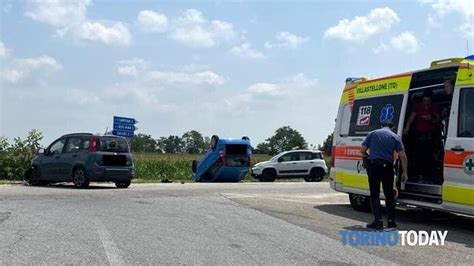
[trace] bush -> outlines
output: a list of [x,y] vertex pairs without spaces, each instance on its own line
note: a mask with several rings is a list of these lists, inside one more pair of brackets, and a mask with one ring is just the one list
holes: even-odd
[[23,140],[18,137],[13,139],[13,143],[9,143],[7,138],[3,137],[0,137],[0,179],[13,180],[22,180],[24,173],[29,167],[33,158],[40,146],[39,143],[43,137],[41,132],[33,128],[28,134],[27,138]]

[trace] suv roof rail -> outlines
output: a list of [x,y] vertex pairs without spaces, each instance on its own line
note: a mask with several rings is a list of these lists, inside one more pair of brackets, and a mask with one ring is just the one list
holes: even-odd
[[66,134],[61,137],[74,136],[79,136],[77,135],[81,136],[85,136],[83,135],[87,136],[91,136],[94,134],[90,133],[69,133],[71,134]]

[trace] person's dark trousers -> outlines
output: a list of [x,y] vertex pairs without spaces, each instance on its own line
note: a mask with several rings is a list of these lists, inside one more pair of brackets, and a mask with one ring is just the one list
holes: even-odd
[[382,217],[380,201],[380,183],[382,183],[382,187],[385,195],[388,219],[389,220],[394,220],[395,216],[395,201],[393,189],[394,176],[393,163],[387,161],[371,160],[369,164],[368,172],[370,192],[370,200],[373,213],[376,221],[381,221]]

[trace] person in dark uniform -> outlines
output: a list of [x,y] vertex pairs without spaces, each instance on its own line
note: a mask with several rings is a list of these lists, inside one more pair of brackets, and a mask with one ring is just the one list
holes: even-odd
[[363,142],[361,152],[367,163],[367,171],[369,180],[370,194],[370,200],[373,213],[375,218],[373,222],[367,225],[368,228],[383,230],[383,224],[380,201],[380,183],[382,183],[387,209],[387,228],[396,228],[395,215],[395,195],[393,187],[394,183],[394,170],[393,155],[397,151],[401,162],[403,171],[400,182],[405,183],[407,179],[407,158],[401,138],[393,132],[394,126],[392,121],[387,120],[382,123],[382,128],[373,131],[369,133]]

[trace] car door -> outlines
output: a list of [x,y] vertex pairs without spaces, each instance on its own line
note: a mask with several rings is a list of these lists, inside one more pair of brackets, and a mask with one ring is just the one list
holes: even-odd
[[290,152],[281,156],[278,160],[277,170],[279,175],[290,176],[296,175],[297,173],[297,165],[299,160],[299,156],[298,152]]
[[442,193],[443,206],[447,209],[471,214],[474,214],[474,117],[474,86],[470,86],[455,90],[453,97],[453,104],[451,110],[448,134],[445,147],[444,170],[444,177]]
[[47,149],[44,157],[42,161],[41,170],[42,176],[49,180],[55,181],[59,180],[60,176],[60,171],[62,155],[65,147],[66,138],[60,138],[51,144]]
[[72,174],[72,169],[77,163],[80,158],[80,154],[82,151],[81,146],[82,148],[82,143],[83,139],[80,137],[69,137],[67,140],[64,154],[62,154],[60,161],[61,161],[60,166],[60,175],[61,179],[67,181],[71,180]]
[[299,174],[309,174],[310,169],[313,168],[314,164],[315,164],[314,157],[312,152],[300,152],[300,160],[301,161],[297,162],[298,169],[297,169]]

